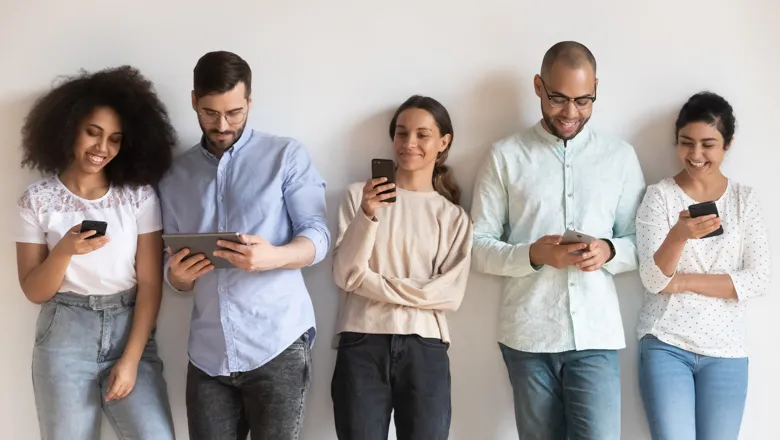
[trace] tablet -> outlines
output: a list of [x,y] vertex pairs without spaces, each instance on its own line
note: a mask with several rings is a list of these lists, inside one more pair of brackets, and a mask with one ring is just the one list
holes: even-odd
[[175,253],[185,248],[190,250],[190,255],[201,253],[210,260],[215,269],[223,269],[236,268],[229,261],[223,258],[214,257],[213,252],[222,248],[216,245],[218,240],[222,240],[240,243],[239,233],[231,232],[227,233],[194,233],[162,234],[166,247],[170,247],[171,251]]

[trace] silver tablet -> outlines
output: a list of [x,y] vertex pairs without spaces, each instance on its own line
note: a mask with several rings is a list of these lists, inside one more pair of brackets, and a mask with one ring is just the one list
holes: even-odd
[[231,232],[223,233],[194,233],[162,234],[166,247],[169,247],[174,254],[185,248],[189,249],[191,255],[202,253],[206,258],[210,260],[215,269],[223,269],[236,268],[227,260],[222,258],[214,257],[213,252],[222,248],[217,245],[217,240],[222,240],[240,243],[239,233]]

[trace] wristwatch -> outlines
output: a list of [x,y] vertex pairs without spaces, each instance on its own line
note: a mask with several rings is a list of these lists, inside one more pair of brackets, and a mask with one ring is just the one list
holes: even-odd
[[607,244],[610,250],[610,256],[608,260],[605,262],[608,262],[612,260],[616,255],[616,251],[614,246],[610,239],[603,239]]

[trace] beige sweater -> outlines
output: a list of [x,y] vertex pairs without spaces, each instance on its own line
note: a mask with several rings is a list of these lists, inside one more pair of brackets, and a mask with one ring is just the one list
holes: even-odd
[[377,209],[376,222],[369,219],[361,208],[363,182],[351,184],[339,210],[339,232],[333,255],[335,281],[343,291],[336,334],[346,331],[379,334],[414,334],[424,337],[441,339],[445,343],[451,342],[444,312],[456,310],[460,305],[465,292],[470,267],[472,240],[472,223],[466,211],[435,192],[415,192],[398,189],[396,203]]

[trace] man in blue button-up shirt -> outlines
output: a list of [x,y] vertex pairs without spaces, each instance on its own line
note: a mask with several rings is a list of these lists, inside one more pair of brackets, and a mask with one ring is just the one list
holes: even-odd
[[[311,347],[315,331],[314,311],[300,268],[321,262],[330,247],[330,235],[325,222],[325,184],[304,147],[294,139],[279,137],[245,128],[251,101],[251,71],[245,60],[230,52],[212,52],[201,57],[194,70],[193,103],[203,134],[201,142],[177,158],[168,176],[159,184],[165,233],[240,232],[242,244],[219,242],[226,249],[211,255],[192,255],[185,249],[167,257],[166,278],[174,290],[194,292],[194,307],[191,321],[186,399],[190,438],[215,440],[245,438],[250,430],[256,438],[297,439],[311,373]],[[236,268],[214,269],[214,259],[226,259]]]

